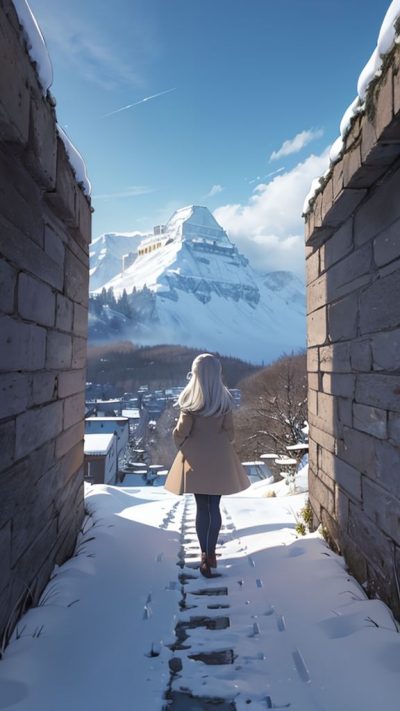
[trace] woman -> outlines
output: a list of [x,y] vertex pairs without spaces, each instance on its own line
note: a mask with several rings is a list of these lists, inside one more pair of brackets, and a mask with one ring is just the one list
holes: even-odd
[[211,568],[217,567],[215,550],[221,523],[221,516],[219,507],[221,495],[234,494],[249,487],[250,482],[232,446],[234,435],[232,412],[233,400],[228,390],[223,384],[221,363],[215,356],[207,353],[197,356],[193,362],[189,382],[177,400],[181,410],[173,435],[174,440],[179,450],[165,482],[165,488],[174,494],[194,493],[197,507],[196,529],[201,551],[200,572],[207,577],[211,577]]

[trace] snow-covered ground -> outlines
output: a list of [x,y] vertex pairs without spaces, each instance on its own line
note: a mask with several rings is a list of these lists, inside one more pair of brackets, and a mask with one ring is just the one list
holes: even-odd
[[[250,491],[222,499],[223,523],[219,548],[218,576],[208,580],[199,575],[193,496],[175,497],[159,487],[126,488],[98,485],[86,488],[86,502],[89,513],[74,556],[55,571],[38,607],[27,612],[19,624],[0,664],[0,708],[21,711],[159,711],[168,707],[165,692],[175,699],[171,709],[203,709],[211,707],[189,698],[189,691],[196,696],[232,700],[219,708],[260,711],[269,708],[289,708],[295,711],[377,711],[398,711],[400,692],[400,635],[390,612],[380,600],[368,600],[361,586],[347,573],[342,557],[335,555],[317,533],[297,538],[294,518],[305,502],[306,493],[268,498],[260,485],[254,485]],[[210,665],[190,655],[213,653],[224,652],[226,663]],[[175,628],[179,621],[188,636],[173,651],[167,646],[176,643]],[[217,629],[206,629],[205,618],[215,618]],[[174,658],[173,667],[180,670],[172,675],[168,664]]]

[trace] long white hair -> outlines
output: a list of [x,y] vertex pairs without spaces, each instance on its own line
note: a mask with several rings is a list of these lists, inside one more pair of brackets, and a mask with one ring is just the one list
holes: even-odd
[[211,354],[205,353],[195,358],[192,364],[189,382],[180,395],[177,403],[182,410],[188,412],[196,413],[202,416],[222,415],[233,409],[233,399],[229,391],[222,381],[222,367],[218,358]]

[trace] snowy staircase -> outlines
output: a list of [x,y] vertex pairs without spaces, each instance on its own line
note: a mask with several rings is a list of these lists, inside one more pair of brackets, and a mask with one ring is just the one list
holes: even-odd
[[171,645],[170,678],[163,711],[205,711],[216,708],[222,711],[263,711],[267,709],[295,709],[299,705],[313,711],[324,711],[324,708],[314,695],[309,672],[301,650],[290,638],[284,615],[268,601],[267,585],[257,570],[257,554],[248,554],[227,508],[223,509],[223,521],[217,553],[218,567],[212,578],[204,578],[199,571],[199,548],[194,525],[195,507],[193,497],[185,497],[182,514],[181,545],[178,555],[178,579],[181,595],[175,631],[176,641]]

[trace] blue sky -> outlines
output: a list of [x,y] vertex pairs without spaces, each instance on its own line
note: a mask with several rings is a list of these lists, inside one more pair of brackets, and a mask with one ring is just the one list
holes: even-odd
[[[301,275],[302,223],[299,209],[312,177],[323,172],[327,160],[324,152],[337,136],[341,116],[355,95],[357,78],[375,46],[380,25],[389,4],[388,0],[193,0],[67,0],[29,0],[46,40],[54,68],[53,92],[56,96],[58,119],[85,158],[93,190],[93,238],[106,231],[146,230],[159,222],[165,222],[175,208],[191,203],[207,204],[243,251],[265,269],[292,268]],[[106,114],[160,92],[169,92],[118,113]]]

